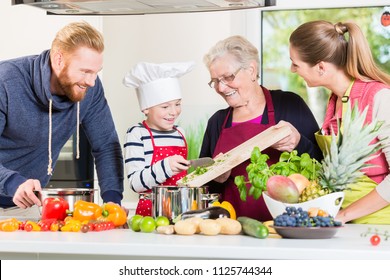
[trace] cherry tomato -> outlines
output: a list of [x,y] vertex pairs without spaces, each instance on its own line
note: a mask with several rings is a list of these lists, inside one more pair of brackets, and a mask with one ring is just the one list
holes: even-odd
[[24,230],[28,232],[31,232],[33,229],[33,225],[29,223],[26,223],[24,227]]
[[378,245],[380,242],[381,241],[380,236],[376,235],[373,235],[370,239],[371,244],[374,246]]
[[87,224],[83,224],[81,227],[81,232],[86,233],[90,230],[89,226]]
[[41,226],[41,231],[49,231],[50,227],[51,226],[47,223],[42,223]]
[[97,223],[96,225],[95,223],[94,230],[98,232],[104,230],[104,229],[101,223]]
[[110,221],[108,223],[107,221],[108,227],[108,229],[114,229],[115,227],[115,226],[114,222]]
[[87,226],[89,227],[89,231],[94,231],[95,227],[95,224],[93,223],[88,223]]
[[24,228],[26,224],[27,221],[24,221],[20,223],[19,226],[19,230],[24,230]]
[[50,227],[50,231],[57,232],[55,231],[59,231],[59,223],[55,222],[51,224]]

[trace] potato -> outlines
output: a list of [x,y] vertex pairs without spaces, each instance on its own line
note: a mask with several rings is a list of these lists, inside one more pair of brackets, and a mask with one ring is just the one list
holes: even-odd
[[196,228],[196,233],[200,233],[200,229],[199,225],[202,220],[203,222],[203,218],[197,217],[191,217],[193,218],[189,218],[185,220],[194,224],[195,224]]
[[221,225],[221,234],[232,235],[240,234],[242,229],[242,227],[241,223],[236,220],[224,217],[225,218],[219,218],[215,221]]
[[216,220],[210,219],[206,219],[202,221],[201,221],[199,225],[200,229],[200,232],[205,235],[217,235],[219,234],[221,230],[221,226]]
[[175,233],[174,225],[167,225],[165,226],[158,226],[156,229],[157,232],[161,234],[165,234],[167,235]]
[[195,234],[197,228],[195,224],[186,220],[179,220],[179,221],[175,223],[174,228],[176,233],[180,235],[191,235]]

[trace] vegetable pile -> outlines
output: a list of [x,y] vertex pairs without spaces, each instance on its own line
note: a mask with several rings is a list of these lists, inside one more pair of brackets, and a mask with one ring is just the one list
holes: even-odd
[[0,231],[13,232],[11,231],[21,230],[29,232],[34,231],[47,231],[76,232],[100,231],[113,229],[127,224],[127,215],[124,209],[119,205],[112,203],[107,203],[100,206],[97,204],[80,200],[75,202],[73,212],[69,212],[69,204],[64,198],[52,198],[48,197],[43,201],[42,214],[40,221],[34,221],[30,220],[22,221],[13,218],[2,220],[0,222]]
[[[276,175],[280,175],[285,177],[290,176],[293,174],[301,174],[309,180],[315,180],[320,169],[322,165],[315,159],[310,157],[309,153],[303,153],[300,157],[296,150],[290,152],[284,152],[280,155],[279,162],[268,166],[267,161],[270,157],[266,154],[262,154],[259,148],[255,147],[251,154],[250,163],[246,169],[248,176],[248,182],[244,175],[236,176],[234,181],[238,188],[241,200],[246,202],[247,195],[252,196],[257,200],[262,194],[262,192],[267,190],[267,183],[268,179]],[[251,184],[248,192],[246,184]]]

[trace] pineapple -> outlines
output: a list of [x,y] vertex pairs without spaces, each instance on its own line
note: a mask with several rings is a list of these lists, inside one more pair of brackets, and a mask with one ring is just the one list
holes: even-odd
[[321,168],[318,175],[318,180],[315,181],[303,191],[300,198],[300,202],[302,202],[316,198],[329,193],[341,191],[347,189],[349,184],[355,183],[363,174],[362,170],[370,166],[365,163],[369,160],[379,155],[375,153],[383,147],[383,139],[370,145],[371,141],[375,139],[380,133],[380,128],[388,130],[388,126],[382,127],[383,123],[373,119],[370,124],[364,124],[367,112],[367,108],[360,114],[356,105],[352,109],[348,107],[346,113],[343,117],[343,131],[339,131],[339,137],[332,133],[330,149],[324,155]]

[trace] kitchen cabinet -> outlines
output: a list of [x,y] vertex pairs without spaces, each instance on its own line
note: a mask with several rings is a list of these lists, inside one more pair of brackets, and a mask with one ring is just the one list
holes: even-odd
[[225,235],[210,236],[196,235],[189,236],[169,235],[163,235],[155,233],[144,233],[134,232],[129,229],[121,229],[99,232],[77,233],[51,232],[26,232],[22,231],[10,232],[0,232],[0,259],[135,259],[280,259],[284,260],[289,259],[345,259],[390,259],[390,242],[383,239],[380,244],[376,246],[371,245],[369,239],[371,235],[364,237],[360,236],[370,227],[378,229],[382,233],[386,231],[390,232],[390,225],[383,226],[363,225],[344,225],[332,239],[284,239],[272,237],[265,239],[259,239],[242,235],[229,236]]

